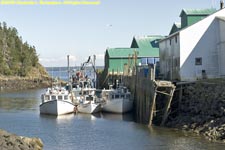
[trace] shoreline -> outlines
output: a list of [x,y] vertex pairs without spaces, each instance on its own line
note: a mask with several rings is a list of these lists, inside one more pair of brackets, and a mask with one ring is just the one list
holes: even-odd
[[34,89],[43,87],[44,88],[50,86],[51,86],[51,78],[40,78],[42,79],[36,78],[20,77],[7,77],[1,78],[0,76],[0,92],[11,91],[16,91],[28,89]]

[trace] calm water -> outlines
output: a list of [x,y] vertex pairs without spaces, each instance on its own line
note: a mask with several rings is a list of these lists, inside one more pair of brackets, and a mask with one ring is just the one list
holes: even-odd
[[211,143],[202,138],[186,134],[180,131],[170,129],[155,127],[149,129],[147,126],[135,123],[130,114],[124,115],[103,114],[89,115],[80,114],[76,115],[68,115],[57,117],[44,115],[40,115],[39,112],[40,95],[45,89],[38,90],[30,90],[22,92],[0,93],[0,128],[19,135],[34,137],[39,137],[44,141],[44,150],[95,150],[159,150],[157,149],[164,150],[215,150],[224,149],[225,145],[221,144]]
[[[68,81],[68,68],[66,67],[46,67],[46,70],[50,76],[55,78],[58,77],[62,80]],[[92,67],[89,66],[85,68],[85,76],[86,74],[89,78],[93,79],[94,71]],[[80,67],[70,67],[70,73],[73,74],[74,72],[75,71],[80,69]],[[96,66],[96,69],[103,69],[103,67],[101,66]]]

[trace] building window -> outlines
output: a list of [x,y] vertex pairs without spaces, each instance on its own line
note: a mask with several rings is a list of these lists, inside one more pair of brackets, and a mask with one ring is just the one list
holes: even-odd
[[177,44],[177,36],[175,36],[175,41]]
[[200,57],[196,58],[195,59],[195,65],[202,65],[202,58]]
[[170,46],[172,41],[170,38]]

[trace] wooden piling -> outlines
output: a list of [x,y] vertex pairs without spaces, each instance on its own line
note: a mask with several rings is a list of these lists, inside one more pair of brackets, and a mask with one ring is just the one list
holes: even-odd
[[182,99],[183,91],[182,85],[180,85],[179,94],[178,107],[179,112],[180,110],[181,103]]
[[168,95],[168,99],[165,107],[164,108],[164,113],[161,124],[159,125],[162,126],[165,124],[165,123],[169,114],[169,111],[171,103],[175,89],[175,88],[172,87],[172,89],[170,89],[170,95]]
[[154,90],[154,93],[153,98],[151,103],[150,112],[149,122],[148,127],[152,126],[153,115],[155,106],[156,97],[157,93],[155,92],[157,89],[157,85]]
[[[149,69],[149,73],[147,76],[144,74],[144,70],[142,70],[139,68],[134,68],[132,69],[137,71],[133,72],[131,76],[126,77],[125,84],[130,90],[133,95],[134,100],[135,120],[140,123],[148,124],[149,127],[152,126],[153,121],[156,116],[157,120],[162,118],[161,123],[163,126],[166,121],[169,114],[170,107],[173,96],[174,90],[175,92],[175,87],[171,82],[167,81],[155,81],[154,73],[154,69],[150,68]],[[161,113],[155,113],[160,111],[155,109],[157,109],[157,95],[158,95],[161,94],[166,95],[167,98],[162,101],[167,100],[163,107],[163,114]]]

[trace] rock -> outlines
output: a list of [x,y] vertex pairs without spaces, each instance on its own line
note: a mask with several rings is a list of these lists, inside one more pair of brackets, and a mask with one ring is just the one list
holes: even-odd
[[29,144],[33,146],[35,150],[42,150],[43,146],[43,143],[40,138],[33,138],[21,137],[24,142]]
[[42,150],[43,148],[43,142],[38,138],[31,138],[18,136],[14,134],[12,134],[0,129],[0,149],[3,150]]
[[201,132],[197,129],[196,128],[193,132],[199,135],[200,133]]
[[188,125],[183,125],[182,129],[187,129],[188,127]]
[[[220,79],[219,81],[215,80],[200,81],[195,84],[189,85],[184,89],[181,102],[179,104],[179,112],[167,123],[172,127],[177,127],[182,129],[191,131],[197,134],[202,134],[208,139],[213,141],[218,140],[225,143],[225,99],[225,80]],[[171,107],[177,109],[177,107],[171,105]],[[173,99],[176,101],[176,98]],[[176,104],[176,102],[173,103]]]

